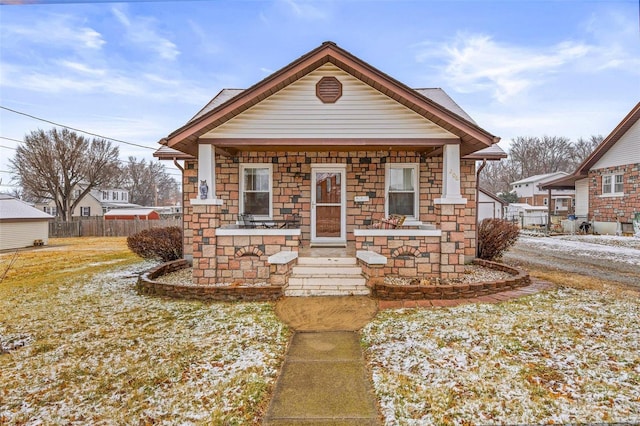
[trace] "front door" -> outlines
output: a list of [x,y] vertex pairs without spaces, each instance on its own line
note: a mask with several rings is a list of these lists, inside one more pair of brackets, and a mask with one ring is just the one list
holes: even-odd
[[311,245],[337,245],[342,246],[346,245],[346,167],[339,165],[316,165],[312,167],[311,210]]

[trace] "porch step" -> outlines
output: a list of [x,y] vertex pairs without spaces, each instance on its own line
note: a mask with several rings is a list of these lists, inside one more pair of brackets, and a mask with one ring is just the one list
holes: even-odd
[[335,257],[323,258],[300,257],[297,265],[293,269],[287,285],[284,291],[285,296],[297,296],[366,295],[370,293],[365,280],[355,258],[341,258]]

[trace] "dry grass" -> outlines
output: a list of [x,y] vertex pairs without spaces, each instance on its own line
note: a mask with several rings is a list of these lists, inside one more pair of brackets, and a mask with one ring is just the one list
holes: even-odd
[[573,289],[564,287],[505,303],[465,305],[448,309],[383,311],[363,331],[363,339],[377,397],[387,424],[426,424],[449,425],[500,424],[573,424],[618,422],[629,424],[640,422],[640,303],[637,298],[622,298],[598,291]]
[[[289,335],[287,328],[278,321],[270,303],[205,303],[138,296],[134,287],[136,273],[151,266],[128,252],[124,238],[54,240],[50,248],[22,252],[4,281],[0,285],[0,343],[12,350],[0,356],[0,424],[248,424],[258,422],[268,403],[275,378],[283,358]],[[0,265],[8,263],[11,253],[0,256]]]

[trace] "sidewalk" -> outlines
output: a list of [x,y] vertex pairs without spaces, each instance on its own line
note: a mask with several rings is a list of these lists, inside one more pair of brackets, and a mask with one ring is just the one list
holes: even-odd
[[379,425],[376,405],[361,351],[358,332],[350,331],[337,332],[296,332],[291,341],[281,374],[276,385],[275,394],[262,424],[270,425],[330,424],[335,425]]

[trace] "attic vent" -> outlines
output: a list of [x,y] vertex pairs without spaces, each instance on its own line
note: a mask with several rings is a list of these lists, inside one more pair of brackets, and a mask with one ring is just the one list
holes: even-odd
[[323,77],[316,85],[316,96],[324,103],[334,103],[341,97],[342,93],[342,85],[338,79],[334,77]]

